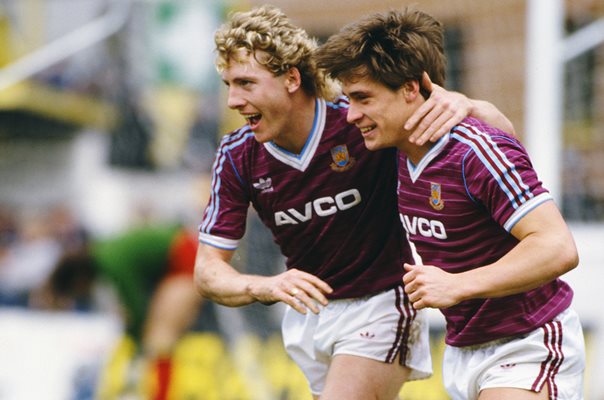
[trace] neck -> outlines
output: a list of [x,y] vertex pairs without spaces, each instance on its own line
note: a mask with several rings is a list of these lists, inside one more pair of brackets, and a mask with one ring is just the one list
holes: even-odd
[[421,160],[435,144],[429,141],[424,144],[420,146],[417,145],[408,141],[408,134],[405,138],[403,143],[399,144],[398,149],[401,153],[405,154],[414,165],[418,165]]
[[[435,144],[435,143],[428,141],[422,145],[419,145],[409,142],[409,137],[412,133],[412,131],[403,130],[403,132],[400,137],[400,141],[397,147],[399,151],[406,155],[411,162],[416,166],[421,160]],[[410,113],[415,112],[425,101],[421,95],[417,94],[410,105],[411,107]]]
[[291,103],[288,114],[288,121],[287,132],[284,132],[275,143],[282,148],[287,150],[295,154],[299,154],[303,149],[310,134],[314,123],[315,109],[315,98],[301,93],[299,97]]

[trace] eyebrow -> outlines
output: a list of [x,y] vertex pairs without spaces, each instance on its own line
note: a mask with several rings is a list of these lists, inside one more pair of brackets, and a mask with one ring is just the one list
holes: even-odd
[[344,91],[343,92],[344,95],[350,98],[357,98],[361,96],[370,96],[371,94],[371,92],[366,90],[355,90],[349,93],[348,93]]
[[[251,81],[255,82],[256,80],[257,79],[249,75],[244,75],[246,76],[238,76],[232,79],[232,82],[235,83],[239,83],[243,81]],[[226,79],[222,79],[223,83],[225,83],[227,86],[229,83],[230,82]]]

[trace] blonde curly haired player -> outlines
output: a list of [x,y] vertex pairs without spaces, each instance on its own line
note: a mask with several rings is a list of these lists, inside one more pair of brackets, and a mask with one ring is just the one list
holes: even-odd
[[315,61],[312,55],[318,45],[316,39],[311,38],[304,30],[293,25],[279,9],[268,6],[264,6],[245,13],[237,13],[232,16],[231,20],[215,33],[215,39],[217,55],[216,64],[218,71],[222,72],[229,68],[232,62],[241,62],[251,56],[261,65],[276,76],[282,76],[294,65],[300,74],[302,87],[308,95],[330,100],[334,100],[340,93],[339,88],[335,82],[325,76],[323,70],[318,69]]

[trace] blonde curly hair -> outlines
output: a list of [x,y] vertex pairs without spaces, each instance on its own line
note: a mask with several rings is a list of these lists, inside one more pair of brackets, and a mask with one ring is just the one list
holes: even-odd
[[[318,69],[314,57],[314,53],[318,46],[316,40],[312,38],[302,29],[293,25],[284,13],[274,6],[266,5],[245,12],[237,12],[231,15],[229,20],[220,27],[215,33],[215,42],[217,55],[216,66],[219,72],[227,68],[232,60],[237,60],[239,52],[243,49],[247,55],[253,55],[257,62],[264,66],[276,76],[283,74],[293,67],[298,69],[302,78],[302,87],[308,95],[331,100],[339,94],[339,89],[335,82],[328,78],[322,70]],[[257,52],[263,52],[261,57]]]

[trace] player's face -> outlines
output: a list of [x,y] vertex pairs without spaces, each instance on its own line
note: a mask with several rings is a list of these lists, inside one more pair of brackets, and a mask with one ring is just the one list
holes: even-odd
[[404,124],[411,114],[411,108],[405,100],[403,88],[395,91],[367,77],[341,82],[343,91],[349,98],[350,102],[347,118],[348,122],[357,126],[361,131],[366,146],[370,151],[388,147],[398,147],[406,137],[403,128]]
[[270,141],[276,141],[282,133],[286,131],[290,101],[285,82],[286,78],[282,76],[276,76],[262,65],[251,55],[247,55],[241,51],[235,59],[231,59],[228,67],[222,73],[222,78],[228,89],[228,97],[227,104],[229,108],[236,110],[243,116],[254,133],[256,141],[263,143]]

